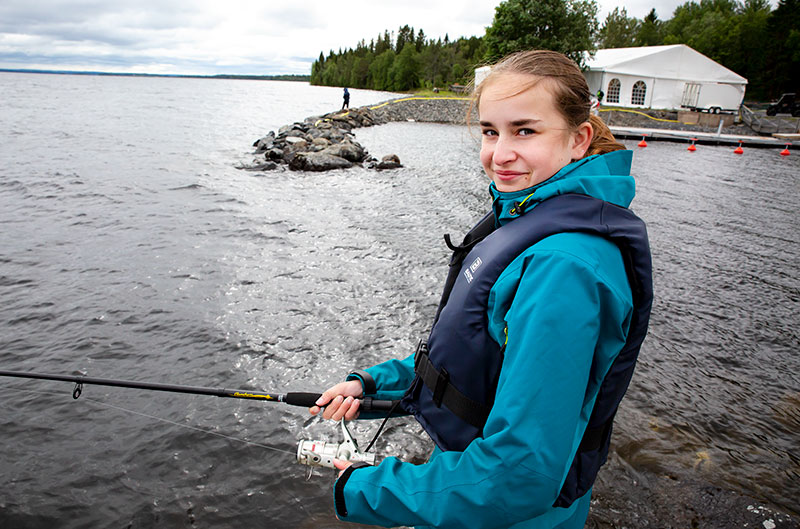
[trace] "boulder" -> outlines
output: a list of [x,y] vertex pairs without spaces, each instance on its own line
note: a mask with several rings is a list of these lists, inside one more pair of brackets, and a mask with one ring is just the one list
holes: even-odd
[[256,149],[255,153],[261,153],[266,151],[272,148],[275,138],[275,134],[271,131],[265,136],[257,140],[253,145]]
[[324,153],[339,157],[355,163],[361,162],[365,157],[366,153],[361,145],[347,141],[336,144],[334,144],[322,151]]
[[243,164],[237,165],[236,168],[241,170],[250,171],[264,171],[273,170],[277,168],[277,164],[275,162],[269,161],[254,160],[251,165]]
[[353,167],[353,163],[343,158],[323,152],[310,152],[296,153],[289,163],[290,170],[315,171],[326,171],[334,169],[346,168]]
[[390,154],[383,157],[381,161],[376,165],[376,169],[380,170],[400,168],[403,167],[398,156],[394,154]]

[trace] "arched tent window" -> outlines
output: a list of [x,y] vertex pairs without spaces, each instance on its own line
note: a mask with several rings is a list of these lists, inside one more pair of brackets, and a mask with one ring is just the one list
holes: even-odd
[[646,88],[646,84],[641,80],[634,83],[632,90],[631,100],[631,104],[638,105],[645,105]]
[[607,93],[605,99],[607,103],[619,103],[620,99],[620,90],[621,84],[619,79],[614,78],[609,81]]

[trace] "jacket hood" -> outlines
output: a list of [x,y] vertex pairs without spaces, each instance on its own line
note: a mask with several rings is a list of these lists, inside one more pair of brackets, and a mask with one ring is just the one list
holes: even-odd
[[493,200],[493,208],[498,224],[501,225],[515,218],[525,210],[553,196],[570,193],[577,193],[591,196],[627,208],[635,196],[635,182],[630,173],[632,161],[632,150],[621,150],[604,154],[587,157],[567,165],[549,179],[529,188],[511,192],[499,192],[493,181],[490,185],[490,190]]

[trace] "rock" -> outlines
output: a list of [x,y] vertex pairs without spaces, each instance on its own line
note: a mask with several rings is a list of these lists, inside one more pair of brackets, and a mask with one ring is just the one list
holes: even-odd
[[257,140],[253,145],[256,149],[255,153],[261,153],[266,151],[271,148],[274,142],[275,138],[275,134],[271,131],[265,136]]
[[264,161],[254,160],[252,165],[241,164],[236,166],[237,169],[248,171],[263,171],[274,170],[279,166],[275,162],[269,161]]
[[343,158],[330,154],[324,152],[307,152],[295,154],[289,163],[289,168],[292,170],[315,171],[324,171],[336,169],[353,167],[353,163]]
[[355,163],[361,162],[365,157],[366,153],[361,145],[347,141],[332,145],[324,150],[323,153],[339,157]]
[[265,153],[265,158],[269,160],[283,160],[283,150],[278,148],[274,147],[270,149]]
[[403,167],[398,156],[394,154],[390,154],[383,157],[381,161],[375,167],[379,170],[392,169],[399,168]]

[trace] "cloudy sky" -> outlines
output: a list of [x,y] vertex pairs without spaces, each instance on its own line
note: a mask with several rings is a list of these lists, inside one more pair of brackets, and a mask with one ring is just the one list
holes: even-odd
[[[362,38],[368,42],[386,30],[395,31],[404,24],[423,30],[429,38],[471,36],[481,36],[491,23],[498,0],[259,0],[0,0],[0,68],[53,69],[123,72],[196,74],[308,74],[312,63],[322,52],[355,47]],[[682,0],[627,0],[624,4],[629,16],[644,17],[654,6],[661,20],[669,19]],[[598,0],[600,11],[597,19],[602,23],[607,13],[623,2],[616,0]]]

